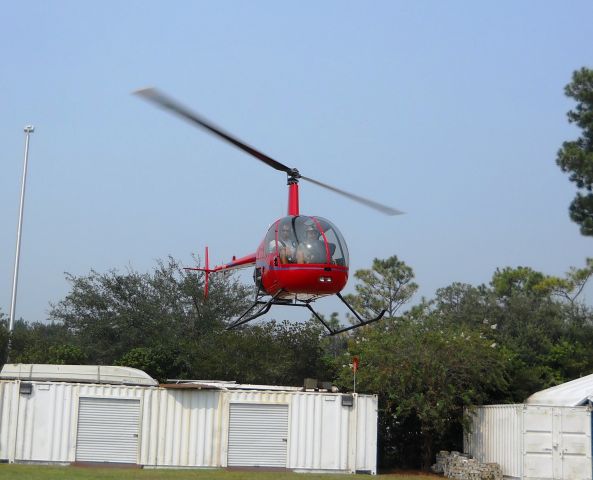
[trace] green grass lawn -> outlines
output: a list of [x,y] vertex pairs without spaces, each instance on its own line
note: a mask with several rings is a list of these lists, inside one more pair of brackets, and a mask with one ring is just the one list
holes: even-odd
[[[0,479],[37,480],[45,479],[102,480],[116,479],[129,480],[149,480],[153,479],[176,480],[295,480],[344,480],[353,478],[370,480],[372,476],[366,475],[322,474],[304,474],[281,472],[259,472],[216,469],[212,470],[202,469],[189,470],[185,469],[178,470],[168,469],[93,468],[89,467],[72,466],[68,467],[5,464],[0,466]],[[427,474],[384,474],[377,477],[398,480],[434,480],[436,476]]]

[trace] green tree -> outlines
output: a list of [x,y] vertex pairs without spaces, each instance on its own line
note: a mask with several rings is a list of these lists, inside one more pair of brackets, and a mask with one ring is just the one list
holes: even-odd
[[75,345],[67,344],[62,344],[58,345],[51,345],[48,350],[48,355],[44,363],[63,365],[77,365],[86,363],[86,357],[81,348]]
[[8,354],[7,348],[8,348],[9,333],[8,332],[8,318],[4,314],[0,308],[0,368],[3,366],[7,358]]
[[204,276],[183,270],[174,259],[169,258],[167,262],[159,261],[155,270],[150,273],[141,273],[131,270],[123,274],[115,270],[105,273],[91,272],[85,276],[66,276],[72,285],[70,293],[50,310],[50,318],[64,326],[75,338],[91,363],[102,364],[112,364],[136,347],[154,348],[160,345],[168,351],[173,351],[181,344],[191,349],[200,337],[212,331],[221,329],[244,308],[251,289],[243,286],[231,275],[213,275],[208,301],[204,301],[202,290]]
[[183,364],[178,349],[169,349],[160,345],[149,347],[140,347],[134,348],[128,352],[120,359],[115,362],[116,365],[125,366],[139,369],[145,372],[162,383],[168,378],[186,378],[188,371],[187,365]]
[[373,260],[372,268],[357,270],[354,275],[359,282],[355,287],[356,294],[347,295],[346,298],[359,313],[368,318],[375,317],[385,308],[387,318],[394,318],[398,310],[411,298],[418,288],[417,284],[413,282],[414,276],[413,269],[395,255],[384,260],[378,259]]
[[485,285],[477,286],[455,282],[449,286],[437,290],[433,301],[434,307],[439,313],[439,317],[443,324],[448,325],[468,326],[468,328],[474,328],[487,333],[491,327],[499,306],[491,292]]
[[576,107],[567,114],[569,122],[574,123],[582,130],[581,136],[575,140],[564,142],[557,155],[557,163],[564,172],[569,173],[569,180],[575,183],[579,190],[569,209],[571,219],[580,225],[581,234],[589,236],[593,235],[593,70],[584,67],[572,73],[572,82],[565,86],[565,94],[577,102]]
[[[593,362],[586,346],[591,340],[593,332],[591,309],[578,301],[578,296],[591,274],[591,261],[587,260],[586,267],[579,269],[571,268],[565,277],[548,276],[524,267],[500,269],[494,274],[492,282],[492,300],[497,306],[492,315],[492,324],[497,326],[489,335],[507,349],[513,365],[508,400],[520,402],[536,391],[591,373]],[[567,343],[573,346],[572,353],[578,356],[570,362],[559,360],[569,352],[565,347]]]
[[245,309],[252,292],[251,288],[240,284],[232,274],[212,275],[208,300],[203,298],[203,275],[185,271],[170,257],[168,262],[160,262],[152,273],[140,273],[135,271],[98,273],[93,271],[88,275],[80,277],[68,276],[73,287],[67,297],[52,308],[50,316],[70,333],[87,357],[87,361],[94,364],[118,364],[141,369],[161,381],[167,378],[192,378],[230,380],[248,383],[265,383],[287,385],[302,385],[303,379],[311,376],[331,380],[336,371],[324,350],[321,328],[314,322],[299,324],[268,322],[246,326],[232,331],[224,330],[229,322]]
[[553,277],[549,277],[550,286],[550,290],[552,293],[565,300],[575,307],[577,299],[582,292],[586,284],[593,274],[593,258],[587,258],[585,267],[581,268],[571,267],[567,273],[565,279],[553,279]]
[[[474,286],[458,283],[437,290],[434,300],[424,301],[391,323],[379,324],[350,339],[349,351],[343,363],[352,355],[360,354],[359,386],[380,396],[380,442],[382,463],[411,467],[428,464],[437,448],[456,449],[461,448],[462,409],[465,404],[520,402],[536,391],[591,373],[593,369],[593,355],[588,347],[593,341],[593,315],[591,309],[579,301],[579,296],[592,272],[592,262],[589,258],[583,268],[571,268],[564,277],[550,276],[527,267],[497,269],[489,285]],[[340,377],[343,387],[351,386],[351,372],[345,369]]]
[[321,326],[315,321],[296,323],[268,321],[238,329],[224,332],[214,332],[201,338],[192,350],[191,361],[193,378],[206,378],[226,380],[234,380],[244,383],[302,386],[304,378],[313,377],[330,381],[335,375],[334,365],[327,358],[324,348]]
[[[464,407],[484,402],[493,391],[506,387],[504,359],[499,349],[490,341],[471,329],[454,325],[443,326],[439,312],[426,303],[417,307],[394,323],[384,326],[378,325],[368,329],[351,346],[350,355],[359,355],[360,367],[357,378],[360,391],[380,394],[380,430],[383,464],[393,462],[405,467],[428,467],[434,460],[435,450],[450,441],[450,431],[461,431]],[[342,386],[351,385],[351,371],[343,369],[341,378]],[[455,445],[448,443],[446,447],[460,446],[460,434]]]
[[592,342],[593,320],[590,308],[580,302],[578,298],[591,274],[593,263],[589,258],[583,268],[571,268],[564,277],[549,276],[528,267],[523,267],[496,269],[489,286],[474,287],[469,285],[457,284],[438,290],[434,301],[441,320],[446,325],[458,325],[477,330],[484,337],[497,344],[503,350],[508,361],[509,383],[507,389],[495,392],[490,400],[496,402],[521,402],[534,392],[590,373],[593,369],[593,357],[586,346]]
[[14,323],[10,355],[10,362],[15,363],[56,363],[60,364],[71,363],[83,363],[84,356],[81,350],[75,346],[76,340],[64,326],[57,322],[45,323],[38,322],[28,323],[20,319]]
[[549,293],[546,288],[547,284],[544,280],[546,279],[543,273],[535,271],[528,267],[520,267],[513,268],[507,267],[503,269],[497,269],[491,281],[494,292],[499,298],[510,298],[519,293],[532,294],[542,293],[546,294]]

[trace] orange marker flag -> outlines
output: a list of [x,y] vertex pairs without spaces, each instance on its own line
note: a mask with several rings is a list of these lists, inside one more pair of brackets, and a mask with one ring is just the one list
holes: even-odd
[[353,372],[356,373],[358,369],[359,365],[359,358],[358,356],[354,356],[352,359],[352,364]]

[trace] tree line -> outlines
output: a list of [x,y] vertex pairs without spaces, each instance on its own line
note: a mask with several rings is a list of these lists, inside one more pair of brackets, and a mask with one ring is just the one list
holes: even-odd
[[[203,299],[203,275],[183,270],[172,257],[158,263],[152,272],[92,272],[83,276],[67,275],[72,288],[63,300],[51,306],[48,323],[16,322],[10,355],[11,362],[35,363],[124,365],[141,369],[161,381],[172,378],[234,380],[243,383],[301,386],[306,376],[332,382],[346,392],[352,388],[351,358],[358,355],[357,391],[380,395],[379,430],[380,462],[381,466],[428,467],[439,449],[462,449],[463,408],[478,404],[521,402],[531,393],[593,372],[593,310],[577,297],[593,272],[593,259],[588,259],[584,268],[572,268],[564,277],[550,276],[527,267],[496,269],[488,285],[452,284],[437,291],[433,299],[422,299],[407,310],[403,310],[417,290],[413,270],[396,256],[374,260],[371,268],[355,272],[357,284],[349,300],[368,316],[383,308],[389,309],[384,321],[332,337],[325,336],[321,325],[313,319],[300,323],[265,321],[227,332],[224,327],[247,306],[254,292],[229,273],[212,277],[208,300]],[[0,312],[3,358],[7,343],[6,316]],[[326,321],[338,323],[337,313]]]

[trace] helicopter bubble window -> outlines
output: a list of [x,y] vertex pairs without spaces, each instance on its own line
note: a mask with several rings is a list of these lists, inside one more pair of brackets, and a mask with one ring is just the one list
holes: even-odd
[[269,230],[266,241],[268,252],[277,252],[281,264],[295,263],[300,264],[331,264],[343,266],[348,266],[348,253],[345,241],[338,229],[329,221],[319,217],[297,216],[289,216],[281,219]]
[[341,266],[348,266],[349,262],[348,250],[344,239],[342,235],[335,225],[334,225],[329,221],[320,217],[315,217],[316,222],[323,233],[326,240],[330,258],[330,263]]

